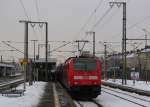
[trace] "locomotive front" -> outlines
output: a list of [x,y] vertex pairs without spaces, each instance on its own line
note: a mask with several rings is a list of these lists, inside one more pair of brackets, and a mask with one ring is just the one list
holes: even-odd
[[78,57],[80,58],[74,58],[70,63],[69,71],[70,73],[70,84],[69,82],[71,91],[72,94],[82,96],[80,95],[92,97],[97,97],[101,92],[101,64],[99,59],[97,58],[82,58]]

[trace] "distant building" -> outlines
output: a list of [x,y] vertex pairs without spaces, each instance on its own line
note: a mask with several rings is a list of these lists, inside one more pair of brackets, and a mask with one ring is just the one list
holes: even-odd
[[0,76],[12,76],[17,74],[15,73],[21,73],[20,65],[16,63],[0,63]]
[[[135,69],[135,72],[139,72],[140,74],[140,78],[141,80],[145,80],[146,79],[146,75],[147,75],[147,79],[150,80],[150,49],[145,50],[134,53],[128,53],[126,59],[127,57],[127,74],[129,79],[131,79],[130,77],[130,73],[134,70],[132,69]],[[110,75],[114,74],[112,72],[116,71],[121,73],[122,71],[122,54],[115,54],[117,55],[112,55],[107,58],[107,66],[108,76],[111,77],[113,77]],[[119,76],[121,76],[120,74]]]

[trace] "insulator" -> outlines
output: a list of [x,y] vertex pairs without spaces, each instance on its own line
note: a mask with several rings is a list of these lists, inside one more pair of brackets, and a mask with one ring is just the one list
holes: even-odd
[[33,23],[31,23],[31,27],[34,28],[35,26],[35,24]]
[[114,6],[114,2],[111,2],[109,3],[111,8]]
[[42,28],[43,27],[43,23],[39,23],[39,27]]
[[121,4],[122,3],[117,3],[117,7],[120,8]]

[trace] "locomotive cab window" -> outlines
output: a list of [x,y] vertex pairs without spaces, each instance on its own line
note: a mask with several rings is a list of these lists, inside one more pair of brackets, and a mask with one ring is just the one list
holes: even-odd
[[87,59],[84,58],[84,59],[79,58],[81,59],[77,59],[76,58],[74,67],[75,71],[92,71],[96,70],[97,67],[96,60],[94,59],[85,58]]

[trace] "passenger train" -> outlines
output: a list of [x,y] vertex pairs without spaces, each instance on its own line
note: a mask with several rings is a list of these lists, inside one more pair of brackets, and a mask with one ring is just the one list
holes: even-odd
[[96,98],[97,96],[101,94],[101,60],[100,62],[99,58],[91,56],[80,56],[78,57],[71,57],[66,60],[64,64],[61,64],[57,67],[56,72],[58,80],[62,83],[61,84],[72,94],[70,95],[76,96],[92,98]]

